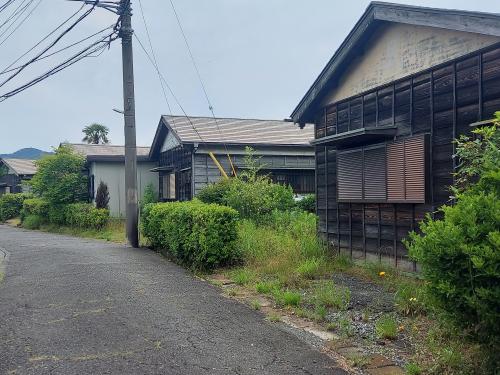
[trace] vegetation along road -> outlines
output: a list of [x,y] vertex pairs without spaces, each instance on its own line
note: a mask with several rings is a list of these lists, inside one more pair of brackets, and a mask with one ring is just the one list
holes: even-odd
[[150,250],[134,249],[110,243],[18,229],[0,225],[0,247],[8,254],[5,263],[5,277],[0,286],[0,373],[25,374],[269,374],[344,374],[330,357],[323,354],[304,340],[277,323],[267,322],[260,313],[220,295],[215,288],[200,280]]

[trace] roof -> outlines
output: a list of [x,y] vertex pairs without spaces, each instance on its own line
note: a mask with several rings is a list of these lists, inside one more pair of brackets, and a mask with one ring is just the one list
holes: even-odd
[[[124,161],[125,155],[125,147],[121,145],[99,144],[76,144],[68,143],[67,145],[71,147],[74,151],[83,155],[86,157],[87,161]],[[138,161],[145,161],[149,160],[149,147],[137,146],[137,155]]]
[[222,118],[186,116],[173,116],[163,115],[161,119],[151,149],[152,154],[159,148],[166,134],[166,130],[171,130],[181,144],[189,143],[238,145],[267,146],[286,146],[311,147],[310,143],[314,138],[314,129],[310,125],[301,130],[290,121],[231,118]]
[[22,159],[6,158],[2,158],[1,161],[11,169],[15,172],[16,175],[33,175],[37,172],[37,168],[34,160]]
[[391,22],[447,29],[494,36],[500,36],[500,14],[423,7],[380,2],[371,2],[364,13],[304,96],[292,113],[291,117],[295,123],[302,124],[313,121],[312,114],[317,104],[328,90],[331,83],[337,75],[341,74],[347,62],[359,52],[358,46],[369,37],[377,26],[384,22]]

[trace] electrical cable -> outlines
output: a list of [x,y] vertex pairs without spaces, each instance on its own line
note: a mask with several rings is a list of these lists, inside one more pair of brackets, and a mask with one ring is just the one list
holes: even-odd
[[169,0],[175,16],[186,46],[193,66],[196,72],[198,79],[200,83],[214,121],[217,129],[222,140],[223,145],[231,167],[234,175],[236,176],[236,171],[234,165],[232,161],[226,144],[225,139],[221,131],[216,117],[213,108],[213,106],[210,100],[204,83],[202,79],[201,75],[190,46],[188,40],[181,23],[180,18],[178,14],[174,5],[173,0]]
[[162,79],[170,92],[176,103],[179,107],[202,143],[206,143],[205,142],[194,125],[189,117],[178,99],[170,86],[157,66],[155,65],[153,60],[146,49],[141,41],[135,33],[134,32],[134,36],[138,42],[141,48],[148,58],[148,59],[153,66],[157,71],[159,75],[160,79]]
[[[24,23],[33,13],[38,7],[42,1],[43,0],[38,0],[38,1],[28,14],[27,13],[26,17],[22,19],[20,23],[13,29],[11,33],[6,36],[0,43],[0,46],[4,44]],[[0,37],[0,39],[2,35],[3,35],[3,33]]]
[[141,0],[139,0],[139,4],[143,22],[145,28],[148,41],[152,56],[155,66],[158,77],[162,90],[164,98],[166,102],[169,113],[172,119],[172,124],[176,132],[177,130],[174,117],[172,116],[172,112],[171,108],[166,92],[164,84],[159,74],[158,64],[153,46],[150,35],[148,26],[145,17]]
[[14,73],[6,79],[1,83],[0,82],[0,87],[2,87],[11,80],[15,77],[28,66],[31,64],[53,47],[68,33],[75,27],[84,19],[95,9],[95,5],[94,5],[84,13],[60,35],[41,52],[24,64]]
[[3,70],[0,74],[4,73],[15,64],[30,52],[36,48],[58,30],[78,14],[85,7],[84,3],[80,8],[69,17],[61,23],[53,30],[43,38],[27,51],[22,55],[19,57]]

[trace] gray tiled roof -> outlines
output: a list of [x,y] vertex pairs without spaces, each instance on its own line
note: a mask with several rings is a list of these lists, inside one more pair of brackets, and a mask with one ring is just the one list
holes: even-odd
[[2,161],[11,169],[18,175],[33,175],[37,172],[37,168],[35,164],[34,165],[35,160],[19,159],[7,158],[3,158]]
[[217,118],[215,121],[213,117],[198,117],[172,116],[164,115],[163,120],[168,123],[181,142],[186,142],[240,144],[246,144],[253,145],[257,144],[276,145],[291,145],[310,146],[310,142],[314,137],[314,131],[313,126],[306,126],[303,130],[291,122],[286,121],[230,118]]
[[[120,160],[124,159],[125,150],[124,146],[120,145],[98,144],[73,144],[69,143],[68,146],[72,147],[74,151],[83,155],[89,160],[95,161],[100,160],[106,161],[107,160]],[[148,158],[150,147],[137,146],[137,154],[138,158],[143,160]]]

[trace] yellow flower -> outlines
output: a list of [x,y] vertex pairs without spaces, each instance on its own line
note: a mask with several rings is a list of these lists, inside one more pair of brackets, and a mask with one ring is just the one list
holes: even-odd
[[418,300],[414,297],[412,297],[408,300],[411,302],[414,302]]
[[398,331],[402,332],[405,328],[404,325],[400,325],[398,328]]
[[378,275],[381,277],[383,277],[387,274],[383,271],[382,271],[378,273],[380,274]]

